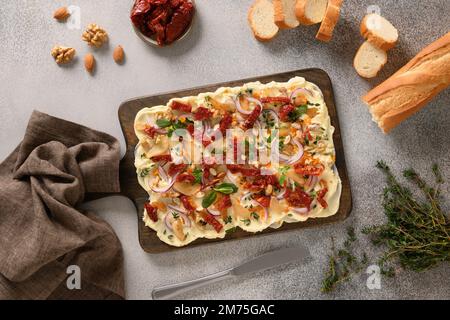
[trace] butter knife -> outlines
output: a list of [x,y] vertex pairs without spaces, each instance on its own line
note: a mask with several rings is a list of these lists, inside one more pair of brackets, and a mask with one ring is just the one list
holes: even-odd
[[186,292],[198,288],[220,281],[231,279],[246,275],[252,273],[269,269],[299,260],[305,260],[309,255],[309,251],[301,245],[300,247],[296,247],[277,250],[265,254],[248,261],[236,267],[197,279],[176,284],[167,285],[155,288],[152,292],[152,299],[169,299]]

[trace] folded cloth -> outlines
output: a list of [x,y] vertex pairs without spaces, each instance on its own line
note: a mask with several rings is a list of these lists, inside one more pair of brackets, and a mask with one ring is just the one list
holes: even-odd
[[[106,223],[91,213],[80,210],[79,206],[88,193],[116,193],[120,191],[119,176],[120,146],[117,140],[109,135],[35,111],[31,117],[22,143],[16,149],[0,166],[0,299],[124,299],[123,255],[121,245],[112,228]],[[80,279],[81,289],[66,285],[69,280],[76,285],[78,274]]]

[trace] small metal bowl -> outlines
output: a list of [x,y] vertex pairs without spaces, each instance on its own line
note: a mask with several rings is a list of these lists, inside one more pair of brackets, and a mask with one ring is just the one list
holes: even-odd
[[[141,32],[139,28],[135,26],[133,22],[131,22],[134,31],[139,38],[145,42],[152,45],[160,48],[169,46],[179,41],[180,41],[186,37],[192,29],[196,15],[197,8],[194,0],[188,0],[193,3],[194,7],[194,11],[193,16],[189,25],[181,36],[171,43],[170,44],[166,44],[162,46],[158,45],[157,41],[153,38],[145,35]],[[133,5],[131,9],[132,10],[134,5]]]

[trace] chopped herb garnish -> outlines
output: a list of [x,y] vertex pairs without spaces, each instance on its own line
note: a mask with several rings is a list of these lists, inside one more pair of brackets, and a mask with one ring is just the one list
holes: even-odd
[[224,220],[225,224],[233,223],[232,222],[232,217],[231,216],[227,216]]
[[247,226],[249,226],[251,224],[251,220],[249,219],[242,219],[244,220],[240,220]]
[[201,169],[199,168],[195,168],[192,173],[192,174],[195,178],[195,183],[197,184],[201,184],[202,182],[203,173]]
[[260,217],[259,216],[256,212],[252,212],[251,215],[255,220],[259,220]]
[[296,122],[302,115],[307,113],[308,107],[307,105],[303,105],[299,106],[294,110],[290,113],[289,113],[288,117],[290,122]]
[[146,168],[142,170],[140,174],[140,177],[143,178],[147,176],[150,172],[150,168]]
[[178,219],[179,218],[179,214],[176,212],[172,212],[172,215],[174,219]]
[[228,229],[224,232],[226,232],[226,234],[230,234],[235,232],[237,229],[236,227],[231,227],[233,228]]
[[287,172],[291,169],[290,168],[289,166],[284,166],[286,167],[281,167],[279,170],[281,176],[280,177],[279,181],[280,185],[284,185],[285,182],[287,177],[286,176]]

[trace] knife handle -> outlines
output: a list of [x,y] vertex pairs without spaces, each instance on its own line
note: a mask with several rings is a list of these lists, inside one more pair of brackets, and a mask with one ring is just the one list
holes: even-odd
[[231,269],[213,274],[197,279],[176,284],[169,285],[158,287],[153,289],[152,293],[152,297],[154,300],[165,299],[169,299],[175,296],[189,291],[210,284],[227,279],[233,278],[235,277],[232,273]]

